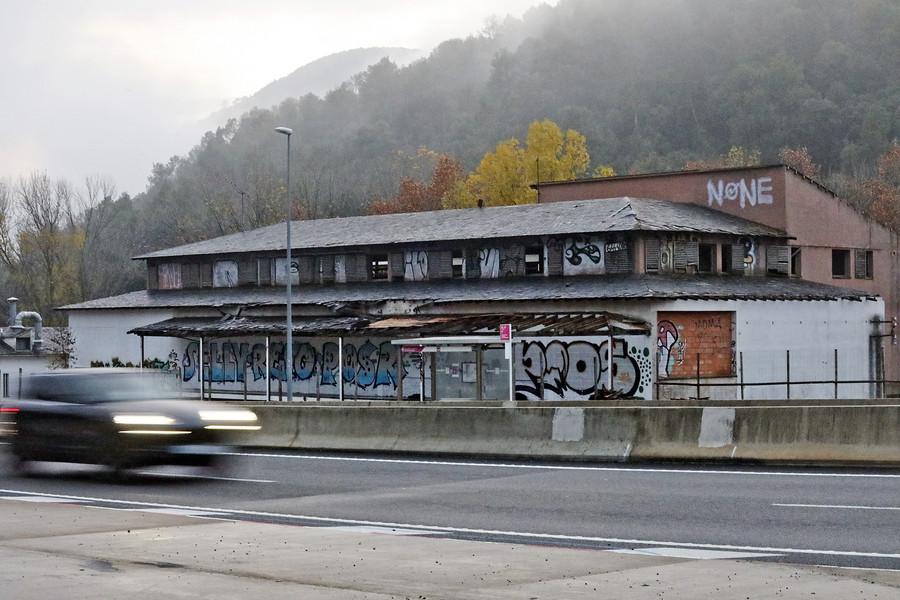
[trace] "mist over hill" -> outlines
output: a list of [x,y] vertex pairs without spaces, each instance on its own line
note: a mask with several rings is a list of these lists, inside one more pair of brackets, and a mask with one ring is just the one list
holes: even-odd
[[288,98],[299,97],[309,94],[321,96],[336,88],[356,74],[362,72],[371,65],[385,58],[398,65],[403,66],[426,55],[424,51],[415,49],[383,47],[353,49],[329,55],[302,66],[290,74],[267,85],[249,97],[237,99],[229,106],[210,115],[201,123],[208,129],[212,130],[227,123],[229,119],[238,117],[255,108],[272,108]]
[[[24,262],[10,291],[38,310],[144,287],[146,274],[129,256],[279,222],[285,219],[286,139],[275,127],[291,127],[290,191],[296,220],[365,214],[375,201],[395,199],[402,178],[430,179],[431,162],[419,160],[420,151],[456,158],[467,172],[475,169],[485,155],[512,137],[523,141],[532,122],[548,120],[584,135],[592,169],[603,164],[622,174],[683,169],[687,162],[719,158],[735,146],[765,163],[778,162],[780,148],[805,148],[821,168],[821,181],[860,181],[878,174],[879,161],[900,137],[900,3],[893,0],[560,0],[556,6],[540,5],[519,18],[490,22],[468,38],[447,40],[422,59],[401,49],[362,49],[336,55],[306,66],[213,117],[215,122],[189,153],[153,166],[146,193],[104,200],[92,214],[85,213],[80,285],[51,300],[39,296],[43,288]],[[888,193],[900,192],[900,154],[897,150],[897,183],[886,182]]]
[[[887,0],[762,0],[754,2],[691,0],[561,0],[556,7],[540,5],[519,18],[493,22],[466,39],[447,40],[419,61],[401,49],[361,49],[318,60],[215,116],[218,120],[248,109],[205,135],[189,155],[155,166],[147,192],[139,197],[154,217],[140,245],[152,249],[269,223],[278,218],[272,196],[283,175],[284,139],[272,132],[277,125],[294,129],[292,189],[303,209],[298,219],[363,214],[372,201],[393,197],[405,168],[397,156],[412,157],[421,147],[457,158],[469,171],[502,140],[524,137],[531,122],[547,119],[585,135],[593,165],[611,165],[619,174],[680,169],[688,161],[721,155],[736,145],[758,152],[763,162],[777,162],[780,147],[806,147],[826,177],[839,173],[858,175],[874,172],[877,157],[900,135],[900,4]],[[337,80],[379,54],[387,56],[336,85]]]

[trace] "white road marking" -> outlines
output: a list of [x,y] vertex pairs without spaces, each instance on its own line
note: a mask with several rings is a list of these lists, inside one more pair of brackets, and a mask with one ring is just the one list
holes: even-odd
[[403,536],[415,536],[438,535],[443,535],[442,531],[431,531],[420,529],[405,529],[392,527],[374,526],[337,526],[335,527],[328,527],[329,530],[365,533],[372,533]]
[[652,548],[620,549],[612,550],[613,553],[636,554],[698,560],[711,560],[728,559],[732,560],[759,557],[768,557],[779,556],[778,554],[751,552],[718,551],[686,548],[667,548]]
[[129,508],[125,509],[115,509],[118,510],[123,510],[135,512],[146,512],[158,514],[163,514],[179,516],[201,517],[220,518],[227,518],[229,514],[220,512],[212,512],[203,510],[187,509],[161,508]]
[[549,470],[646,473],[721,475],[768,476],[790,476],[799,477],[900,479],[900,474],[884,473],[815,473],[791,471],[778,472],[758,471],[694,469],[629,467],[572,465],[536,465],[486,462],[452,461],[388,458],[374,458],[263,453],[234,452],[230,454],[236,456],[295,459],[333,461],[402,464],[414,464],[438,466],[493,468],[536,470]]
[[[726,544],[697,543],[570,535],[494,530],[360,520],[247,510],[210,507],[200,507],[159,503],[130,501],[116,499],[62,495],[52,496],[67,501],[100,502],[130,506],[203,511],[231,516],[239,515],[247,517],[280,519],[345,525],[404,529],[445,534],[461,534],[510,537],[528,540],[535,543],[570,542],[586,542],[594,544],[635,545],[658,547],[680,548],[773,554],[793,554],[900,559],[900,553],[862,552],[858,551],[773,547],[745,546]],[[16,490],[0,489],[0,493],[50,497],[49,495]]]
[[874,510],[900,511],[900,507],[867,506],[861,505],[837,505],[815,504],[783,503],[773,503],[772,506],[785,507],[813,508],[836,509]]
[[244,482],[259,483],[278,483],[277,481],[264,479],[253,479],[218,476],[184,473],[149,471],[140,471],[144,474],[163,477],[201,479]]
[[57,496],[35,495],[30,495],[28,496],[4,496],[3,499],[9,500],[13,500],[36,503],[54,503],[59,504],[63,503],[72,504],[81,504],[87,502],[83,500],[73,499],[67,499]]

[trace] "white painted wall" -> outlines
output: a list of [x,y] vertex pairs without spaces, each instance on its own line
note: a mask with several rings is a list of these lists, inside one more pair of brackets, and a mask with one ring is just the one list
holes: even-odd
[[[75,336],[76,361],[73,366],[88,367],[92,361],[110,362],[114,356],[124,363],[131,362],[136,365],[141,361],[141,337],[127,333],[130,329],[175,317],[174,310],[93,310],[89,311],[73,311],[69,313],[69,326]],[[150,359],[157,358],[165,360],[171,349],[182,342],[171,338],[146,337],[144,357]]]
[[[835,348],[838,352],[838,380],[866,380],[872,377],[870,348],[871,320],[883,318],[884,304],[881,299],[859,301],[844,300],[830,301],[681,301],[662,303],[656,306],[657,311],[735,311],[735,356],[737,372],[733,381],[739,381],[742,361],[744,383],[787,381],[787,351],[790,351],[790,381],[833,381],[835,374]],[[792,399],[828,399],[834,397],[834,385],[828,383],[815,385],[791,385],[790,395]],[[784,399],[787,395],[786,385],[745,387],[744,399]],[[838,398],[868,398],[873,391],[867,383],[839,385]],[[731,388],[703,388],[703,394],[711,398],[740,399],[740,390]],[[695,390],[682,387],[683,397],[695,395]],[[727,377],[715,381],[728,381]]]
[[[49,367],[50,358],[45,356],[11,355],[0,357],[0,389],[8,395],[4,397],[14,398],[18,398],[22,380],[30,374],[47,370]],[[2,390],[2,379],[4,375],[8,375],[8,389]]]
[[[838,376],[840,380],[865,380],[871,377],[870,334],[873,330],[871,319],[883,318],[885,304],[879,299],[862,301],[718,301],[706,300],[592,302],[567,304],[565,310],[613,311],[644,319],[655,327],[652,335],[628,340],[627,350],[639,353],[621,357],[620,373],[630,374],[629,364],[640,365],[635,371],[654,370],[656,345],[655,325],[659,311],[735,311],[735,361],[738,369],[734,377],[722,377],[711,381],[738,383],[742,359],[744,383],[786,381],[786,351],[790,351],[791,381],[811,380],[832,381],[835,369],[834,350],[838,350]],[[117,310],[113,311],[73,311],[69,316],[69,323],[76,337],[77,366],[89,366],[91,361],[109,362],[113,357],[137,364],[141,359],[140,337],[125,333],[130,329],[177,316],[173,310]],[[532,365],[566,359],[566,352],[587,350],[587,344],[602,345],[606,340],[578,340],[561,338],[553,347],[546,346],[552,339],[541,340],[551,353],[539,352],[536,344],[531,346]],[[145,341],[144,358],[165,360],[173,349],[183,362],[189,341],[179,339],[148,337]],[[791,398],[829,399],[835,396],[833,383],[791,386]],[[786,385],[769,385],[744,388],[744,399],[780,399],[786,397]],[[839,398],[867,398],[873,393],[868,383],[839,385]],[[704,387],[701,395],[717,399],[740,399],[740,388]],[[380,360],[372,347],[368,349],[373,356],[353,369],[380,373],[379,366],[393,362],[393,357]],[[323,389],[309,380],[299,384],[298,394],[317,395]],[[243,389],[243,383],[222,381],[214,384],[213,389]],[[377,386],[376,396],[391,397],[394,393],[392,385]],[[679,387],[675,397],[688,397],[697,394],[693,387]],[[529,378],[524,367],[516,375],[517,385],[527,384]],[[556,399],[577,399],[584,396],[568,391],[557,394]],[[296,343],[311,342],[318,350],[325,340],[299,339]],[[645,387],[635,396],[650,399],[652,392]],[[253,381],[247,387],[264,389],[264,382]],[[557,306],[533,307],[537,310],[561,310]],[[523,345],[517,348],[517,361],[521,366]],[[573,370],[566,378],[570,389],[575,377]],[[199,387],[199,379],[195,378],[184,385]],[[626,382],[617,380],[615,388],[619,389]],[[228,340],[218,340],[219,351]],[[415,392],[404,385],[404,394]]]

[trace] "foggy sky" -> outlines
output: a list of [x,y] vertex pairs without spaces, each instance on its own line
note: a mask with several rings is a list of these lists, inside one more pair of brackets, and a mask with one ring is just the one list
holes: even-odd
[[4,90],[0,98],[0,178],[12,182],[33,172],[44,171],[53,179],[64,178],[79,187],[86,176],[100,175],[115,180],[119,191],[135,195],[143,191],[153,163],[168,161],[173,155],[184,155],[199,141],[203,131],[197,122],[239,97],[249,96],[271,82],[322,56],[359,47],[392,46],[429,50],[443,40],[477,34],[490,16],[519,16],[543,0],[267,0],[159,0],[144,2],[113,0],[0,0],[0,69]]

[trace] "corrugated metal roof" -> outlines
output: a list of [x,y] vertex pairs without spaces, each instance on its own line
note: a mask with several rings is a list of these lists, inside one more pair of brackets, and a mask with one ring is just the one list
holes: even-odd
[[[293,335],[312,337],[317,336],[377,335],[381,337],[408,337],[468,335],[494,336],[499,343],[500,324],[510,324],[518,336],[565,336],[622,334],[645,335],[650,334],[650,325],[641,320],[613,313],[600,312],[596,313],[554,313],[530,314],[502,313],[492,314],[392,318],[363,317],[309,318],[293,319]],[[264,335],[283,335],[285,331],[285,320],[272,318],[225,317],[221,318],[174,318],[131,329],[129,333],[145,336],[179,337],[183,338]]]
[[[329,249],[472,240],[484,240],[634,231],[657,231],[711,233],[782,238],[790,237],[784,231],[702,206],[659,200],[623,197],[619,198],[551,203],[339,218],[291,222],[292,249],[309,251]],[[285,224],[279,224],[140,255],[136,259],[232,254],[236,252],[272,252],[285,249]]]
[[[562,300],[678,299],[825,300],[875,298],[875,294],[791,278],[724,276],[676,276],[639,274],[568,277],[545,277],[426,281],[422,282],[369,282],[328,286],[302,285],[293,288],[293,303],[298,306],[338,307],[376,303],[392,300],[435,304],[484,302],[509,303]],[[252,307],[285,305],[284,287],[246,287],[167,291],[141,291],[64,306],[59,311],[103,310]]]

